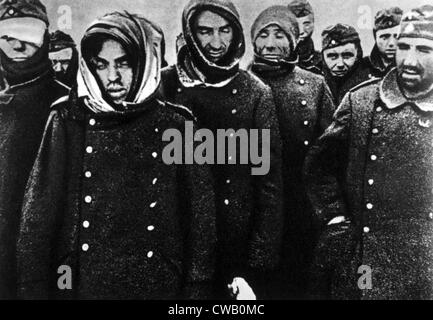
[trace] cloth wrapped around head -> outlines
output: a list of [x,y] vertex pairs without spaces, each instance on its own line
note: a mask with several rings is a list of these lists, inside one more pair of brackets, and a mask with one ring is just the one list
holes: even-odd
[[114,12],[106,15],[92,23],[86,32],[81,44],[82,57],[80,60],[80,68],[77,79],[78,83],[78,97],[87,97],[88,105],[94,112],[107,112],[115,110],[105,98],[92,71],[89,66],[92,52],[94,52],[93,46],[101,39],[111,39],[120,43],[123,47],[131,59],[134,73],[132,86],[124,105],[128,107],[132,107],[142,103],[154,95],[158,90],[160,83],[161,75],[162,47],[163,35],[162,31],[159,27],[142,16],[125,13]]

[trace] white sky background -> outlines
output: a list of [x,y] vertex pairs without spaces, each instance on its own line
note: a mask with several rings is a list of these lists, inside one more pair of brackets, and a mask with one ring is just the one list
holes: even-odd
[[[160,25],[166,35],[166,59],[170,65],[176,62],[175,47],[175,38],[181,31],[181,17],[183,8],[190,0],[41,0],[47,6],[52,30],[59,29],[70,34],[78,44],[87,26],[96,18],[110,12],[127,10],[133,13],[140,13]],[[322,30],[331,24],[344,23],[353,25],[360,33],[365,56],[369,54],[374,43],[372,32],[372,26],[374,15],[378,10],[398,5],[405,11],[423,4],[431,4],[432,0],[309,0],[315,10],[316,22],[316,29],[313,36],[317,49],[320,50],[320,35]],[[232,0],[239,10],[247,42],[247,53],[242,62],[243,67],[252,59],[252,47],[250,37],[250,28],[255,19],[261,11],[272,5],[287,5],[290,0]],[[59,10],[64,5],[71,7],[72,24],[68,25]]]

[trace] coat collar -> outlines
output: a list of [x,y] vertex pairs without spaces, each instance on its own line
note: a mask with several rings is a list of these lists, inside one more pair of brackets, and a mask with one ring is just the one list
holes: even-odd
[[422,98],[415,100],[411,100],[405,97],[400,88],[397,81],[397,69],[395,68],[388,73],[382,81],[380,85],[380,97],[381,99],[389,109],[394,109],[399,107],[405,104],[410,104],[417,107],[420,110],[424,112],[433,112],[433,92]]
[[382,73],[382,74],[391,69],[390,67],[386,67],[380,55],[377,45],[375,45],[369,57],[368,58],[371,65],[377,72]]

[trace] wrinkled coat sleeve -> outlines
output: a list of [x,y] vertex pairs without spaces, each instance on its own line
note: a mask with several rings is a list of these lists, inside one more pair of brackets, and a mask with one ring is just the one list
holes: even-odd
[[[254,271],[275,268],[279,261],[283,229],[282,192],[282,146],[275,106],[271,91],[268,87],[261,96],[256,107],[255,118],[255,125],[259,130],[266,129],[270,129],[270,160],[269,172],[265,175],[260,175],[254,176],[254,185],[256,197],[255,202],[252,225],[252,230],[249,248],[249,265]],[[259,152],[266,150],[266,146],[263,144],[263,149],[259,147]]]
[[350,94],[347,94],[345,98],[336,112],[332,123],[314,146],[310,150],[306,157],[304,174],[308,195],[313,206],[317,222],[321,228],[326,225],[329,221],[338,216],[347,216],[347,211],[342,188],[342,181],[344,174],[347,158],[348,147],[350,135],[351,113],[351,107]]
[[63,206],[65,182],[66,146],[66,131],[59,112],[53,111],[48,120],[41,145],[27,185],[22,212],[22,216],[20,224],[20,230],[17,247],[18,277],[18,294],[20,299],[45,299],[49,297],[50,279],[56,276],[56,271],[51,268],[54,235],[56,223]]
[[214,280],[216,253],[217,234],[216,227],[216,217],[215,200],[213,187],[214,185],[209,165],[195,165],[185,165],[179,166],[179,175],[178,179],[181,192],[180,198],[182,203],[182,209],[186,217],[183,227],[186,234],[186,250],[185,254],[186,270],[184,292],[183,296],[185,299],[198,300],[211,299],[213,291],[212,285]]

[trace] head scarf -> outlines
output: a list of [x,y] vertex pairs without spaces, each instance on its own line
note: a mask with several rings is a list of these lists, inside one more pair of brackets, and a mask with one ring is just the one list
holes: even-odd
[[[178,43],[178,62],[177,66],[179,78],[183,85],[192,87],[197,85],[212,86],[223,86],[229,82],[237,75],[239,68],[239,63],[245,52],[245,41],[238,11],[234,5],[230,0],[191,0],[184,10],[182,20],[183,34]],[[230,22],[233,28],[234,36],[233,41],[225,58],[217,64],[209,61],[201,50],[195,37],[194,24],[199,14],[207,10],[213,12],[221,16]]]
[[82,57],[80,61],[79,71],[77,79],[78,85],[78,97],[84,97],[85,104],[95,113],[104,112],[112,112],[116,111],[110,102],[105,96],[101,89],[95,76],[89,67],[90,55],[90,48],[94,39],[100,37],[115,40],[122,44],[125,50],[133,59],[134,76],[131,89],[129,95],[123,105],[124,109],[132,109],[143,103],[152,97],[158,92],[161,76],[160,72],[162,57],[162,44],[163,34],[160,28],[153,23],[141,16],[125,13],[114,12],[99,19],[89,26],[81,43],[81,49]]
[[[296,47],[299,39],[299,27],[295,16],[286,6],[271,6],[259,14],[252,27],[251,32],[251,36],[255,52],[254,61],[251,68],[254,73],[261,74],[267,73],[277,75],[281,71],[291,70],[298,61],[298,55],[296,51]],[[255,43],[261,31],[271,25],[276,25],[283,30],[290,42],[290,55],[279,61],[274,61],[268,60],[260,56],[255,45]]]

